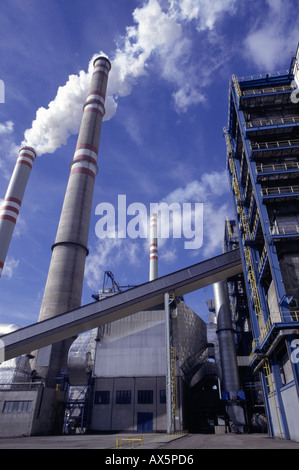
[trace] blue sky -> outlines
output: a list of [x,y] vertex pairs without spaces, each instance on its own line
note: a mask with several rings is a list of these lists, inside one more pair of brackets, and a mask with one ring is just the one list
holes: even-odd
[[[93,56],[101,52],[108,56],[112,64],[99,152],[99,166],[94,195],[82,304],[92,302],[91,295],[102,287],[104,271],[111,270],[120,285],[139,284],[148,281],[149,261],[148,247],[144,239],[99,239],[94,231],[99,217],[95,212],[96,206],[104,201],[117,207],[118,195],[126,195],[127,204],[138,202],[149,208],[151,202],[203,203],[203,244],[198,250],[185,250],[184,239],[161,240],[159,251],[159,274],[164,275],[221,253],[224,219],[233,215],[225,168],[226,151],[223,130],[227,122],[228,85],[232,75],[242,76],[288,69],[299,39],[298,0],[12,0],[2,3],[0,20],[0,79],[5,83],[5,102],[0,104],[0,199],[4,197],[20,146],[25,140],[37,146],[39,153],[32,170],[0,284],[0,323],[16,323],[23,326],[37,321],[65,191],[90,76],[89,65]],[[210,287],[186,296],[186,302],[206,320],[207,308],[204,301],[213,294]]]

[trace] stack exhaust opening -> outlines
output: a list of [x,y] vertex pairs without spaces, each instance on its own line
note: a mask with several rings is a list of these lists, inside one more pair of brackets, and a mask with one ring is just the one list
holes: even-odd
[[23,198],[36,154],[35,150],[31,147],[24,146],[20,149],[18,158],[0,211],[0,277],[1,277],[5,261],[14,230],[20,210]]
[[150,217],[150,264],[149,281],[152,281],[158,278],[158,217],[156,213],[152,213]]

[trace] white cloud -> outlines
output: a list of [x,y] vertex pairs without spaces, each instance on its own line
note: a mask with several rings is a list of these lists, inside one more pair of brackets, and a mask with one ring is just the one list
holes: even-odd
[[[109,77],[107,95],[105,106],[106,110],[104,120],[108,120],[116,113],[118,98],[130,95],[132,88],[138,79],[146,74],[150,61],[154,63],[153,70],[174,86],[173,96],[175,109],[179,112],[185,112],[191,106],[204,101],[205,97],[199,86],[199,64],[190,65],[190,59],[194,45],[191,40],[184,34],[183,23],[194,21],[198,31],[207,30],[212,30],[217,20],[224,13],[228,12],[232,13],[237,0],[173,0],[168,10],[163,9],[159,0],[149,0],[143,6],[134,10],[133,15],[134,25],[126,27],[126,35],[119,40],[119,44],[111,59],[112,67]],[[42,107],[38,109],[31,128],[25,131],[25,138],[23,143],[34,147],[39,155],[45,153],[52,153],[62,145],[66,144],[69,136],[78,132],[82,115],[82,107],[87,96],[91,75],[94,56],[90,61],[88,71],[81,70],[78,75],[70,75],[66,84],[58,88],[56,97],[49,103],[47,108]]]
[[215,199],[215,197],[221,196],[228,192],[228,182],[227,178],[226,171],[220,172],[215,171],[210,173],[204,173],[200,181],[195,179],[192,183],[187,184],[185,188],[178,188],[164,198],[165,201],[169,203],[176,202],[184,202],[193,201],[205,203]]
[[171,9],[176,16],[181,19],[189,22],[194,21],[199,32],[207,29],[212,30],[214,27],[216,22],[223,14],[227,13],[234,14],[236,9],[237,0],[171,0]]
[[0,170],[3,174],[6,180],[10,179],[11,175],[11,162],[17,160],[18,154],[20,147],[15,144],[13,130],[14,132],[14,123],[11,121],[7,121],[0,124]]
[[[230,214],[229,204],[223,201],[229,192],[226,171],[204,173],[200,181],[196,180],[181,188],[177,188],[158,203],[163,202],[169,205],[176,203],[180,205],[187,202],[195,203],[203,203],[203,246],[198,250],[188,250],[188,254],[196,256],[200,253],[205,257],[221,253],[225,218]],[[142,242],[139,238],[135,239],[125,238],[107,238],[99,239],[91,249],[86,262],[85,278],[88,286],[94,289],[98,289],[102,281],[104,270],[112,270],[124,263],[130,266],[139,267],[145,256],[149,261],[149,238]],[[183,240],[173,239],[174,227],[178,229],[177,223],[182,224],[182,218],[173,216],[173,226],[170,222],[170,238],[159,238],[159,258],[161,262],[171,263],[177,260],[178,252],[182,241],[186,241],[181,230]],[[150,207],[147,207],[147,219],[142,222],[149,227]],[[117,232],[118,228],[111,227],[111,233]],[[169,220],[165,221],[160,220],[161,224],[168,224]],[[127,222],[132,219],[128,217]]]
[[37,110],[35,120],[33,121],[31,129],[27,129],[24,135],[25,139],[23,143],[34,147],[38,154],[48,153],[52,153],[62,145],[66,143],[69,136],[78,132],[82,115],[82,106],[87,96],[90,79],[90,75],[87,72],[82,71],[77,75],[71,75],[65,85],[58,88],[56,97],[49,103],[48,108],[41,107]]
[[[117,48],[112,63],[108,86],[108,92],[117,97],[129,95],[137,79],[147,73],[150,59],[154,59],[156,66],[151,69],[154,73],[160,73],[162,77],[174,86],[173,98],[175,107],[178,112],[184,112],[190,107],[206,100],[203,91],[199,86],[201,71],[201,64],[195,64],[191,65],[190,60],[194,43],[184,32],[184,24],[193,20],[198,31],[207,30],[212,30],[217,20],[225,13],[233,13],[237,0],[171,0],[168,10],[162,8],[162,3],[157,0],[150,0],[140,8],[136,8],[132,15],[136,25],[127,28],[126,36],[122,38],[122,44]],[[221,61],[218,57],[218,66]]]
[[0,135],[7,134],[9,134],[13,132],[14,124],[12,121],[7,121],[3,123],[0,123]]
[[[94,59],[100,55],[107,56],[101,52],[91,57],[87,71],[82,70],[76,75],[70,75],[65,85],[59,87],[55,98],[49,103],[47,108],[42,107],[37,110],[35,119],[32,123],[31,128],[25,131],[23,145],[28,145],[34,147],[38,155],[46,153],[52,153],[61,146],[66,144],[69,137],[78,133],[82,116],[82,108],[86,100],[93,70],[93,65]],[[111,96],[107,96],[105,104],[106,113],[103,120],[109,120],[114,114],[116,110],[116,104],[114,100]]]
[[179,188],[168,195],[164,200],[170,204],[176,202],[199,202],[203,203],[203,244],[202,248],[204,257],[212,256],[217,250],[221,250],[223,238],[224,224],[225,219],[230,211],[229,203],[223,203],[223,197],[228,196],[229,190],[226,171],[220,172],[215,172],[203,174],[200,181],[196,180],[190,183],[184,188]]
[[[186,82],[186,78],[181,68],[182,63],[178,62],[184,60],[190,50],[191,42],[184,38],[182,28],[175,18],[167,12],[163,11],[160,4],[157,0],[149,0],[147,4],[140,8],[136,8],[133,13],[133,17],[135,25],[127,28],[126,36],[122,39],[122,43],[116,50],[112,63],[108,86],[108,93],[119,96],[125,96],[129,95],[133,86],[138,78],[146,74],[150,59],[159,59],[157,72],[161,73],[164,78],[180,88]],[[197,99],[193,90],[193,93],[187,93]],[[186,89],[184,94],[187,95]]]
[[255,25],[250,32],[244,42],[244,50],[246,54],[263,72],[270,71],[274,71],[281,66],[289,55],[291,61],[291,51],[296,49],[298,41],[298,27],[297,2],[290,1],[286,2],[282,0],[266,0],[268,7],[265,11],[262,21]]
[[2,277],[7,277],[5,278],[11,279],[19,265],[19,260],[9,257],[7,257],[5,262],[2,274]]
[[177,251],[175,247],[172,247],[172,249],[164,249],[160,255],[159,253],[159,260],[165,261],[167,263],[175,262],[177,258]]
[[127,238],[126,239],[116,238],[107,238],[98,240],[96,244],[92,249],[86,261],[85,274],[85,279],[88,286],[94,290],[98,290],[102,284],[104,271],[108,270],[112,270],[122,262],[126,262],[128,266],[138,266],[140,261],[140,245]]

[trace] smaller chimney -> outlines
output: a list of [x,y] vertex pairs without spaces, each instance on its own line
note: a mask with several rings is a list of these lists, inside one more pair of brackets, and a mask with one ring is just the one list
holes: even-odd
[[32,167],[34,161],[36,157],[36,153],[34,149],[30,147],[22,147],[20,151],[5,197],[0,210],[0,277],[1,277],[6,257],[20,209],[22,201]]
[[156,213],[152,213],[150,217],[150,263],[149,282],[158,278],[158,223],[158,217]]

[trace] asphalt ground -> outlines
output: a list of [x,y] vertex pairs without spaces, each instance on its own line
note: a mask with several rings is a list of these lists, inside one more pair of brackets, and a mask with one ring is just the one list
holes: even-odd
[[176,435],[158,434],[145,434],[141,436],[137,434],[128,434],[121,433],[117,434],[66,435],[54,436],[45,436],[10,438],[0,438],[0,449],[101,449],[111,453],[132,450],[158,450],[164,453],[170,449],[174,453],[181,450],[183,451],[207,449],[288,449],[299,450],[299,442],[290,441],[270,438],[267,434],[180,434]]

